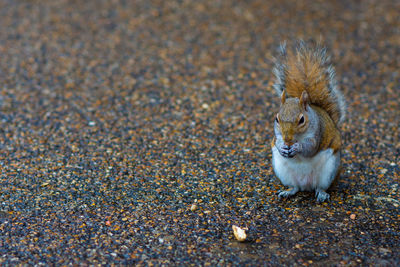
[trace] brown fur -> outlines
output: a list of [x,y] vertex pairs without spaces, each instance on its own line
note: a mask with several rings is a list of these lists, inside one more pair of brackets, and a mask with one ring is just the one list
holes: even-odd
[[286,61],[285,77],[286,77],[285,83],[287,96],[291,97],[300,98],[304,90],[307,91],[310,103],[320,107],[326,111],[332,119],[335,124],[338,124],[340,117],[340,113],[339,108],[336,102],[329,93],[328,84],[329,86],[329,77],[323,62],[321,62],[321,58],[315,55],[311,50],[301,49],[294,53],[292,51],[288,51]]
[[321,131],[322,135],[321,140],[318,151],[324,150],[330,148],[334,149],[334,153],[335,153],[340,150],[341,144],[341,138],[340,133],[336,126],[326,111],[325,111],[321,108],[317,106],[312,105],[313,110],[315,110],[319,116],[321,125]]

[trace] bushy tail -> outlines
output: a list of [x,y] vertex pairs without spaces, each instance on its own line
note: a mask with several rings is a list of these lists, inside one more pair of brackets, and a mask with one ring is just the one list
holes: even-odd
[[335,76],[335,71],[330,62],[330,58],[326,53],[326,49],[318,45],[313,48],[308,48],[303,41],[299,41],[294,51],[287,51],[285,42],[280,47],[280,54],[275,63],[274,72],[276,79],[273,86],[279,95],[285,90],[288,96],[300,98],[303,91],[307,91],[311,103],[320,107],[326,111],[337,125],[344,121],[346,108],[344,97],[338,88]]

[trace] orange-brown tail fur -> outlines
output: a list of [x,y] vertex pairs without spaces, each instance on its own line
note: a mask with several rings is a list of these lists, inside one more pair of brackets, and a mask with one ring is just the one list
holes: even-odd
[[334,69],[330,63],[330,58],[326,54],[326,49],[319,46],[312,48],[307,47],[304,42],[300,41],[294,50],[287,51],[285,43],[280,46],[280,56],[276,61],[274,69],[274,73],[276,78],[274,85],[275,89],[280,95],[284,89],[289,97],[300,98],[303,91],[307,91],[311,103],[324,109],[330,116],[336,125],[342,122],[345,116],[345,111],[346,107],[343,95],[339,90],[336,81]]

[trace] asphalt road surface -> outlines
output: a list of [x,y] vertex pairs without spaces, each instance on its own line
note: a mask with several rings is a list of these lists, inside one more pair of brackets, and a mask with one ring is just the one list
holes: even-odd
[[[391,266],[400,265],[400,133],[400,2],[395,0],[345,1],[129,1],[5,0],[0,2],[0,231],[0,264],[57,265],[77,264],[233,266],[240,265],[298,265]],[[302,192],[287,200],[279,200],[276,193],[284,188],[272,172],[270,145],[273,134],[273,121],[280,99],[271,88],[272,59],[280,42],[286,40],[290,43],[298,39],[322,40],[332,56],[339,82],[348,102],[348,116],[342,128],[343,143],[341,176],[330,190],[331,202],[317,204],[313,193]],[[231,225],[249,228],[247,242],[236,242]]]

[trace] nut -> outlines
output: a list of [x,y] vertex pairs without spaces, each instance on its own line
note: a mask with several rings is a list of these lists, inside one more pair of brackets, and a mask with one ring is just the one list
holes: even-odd
[[232,225],[232,229],[235,237],[238,241],[242,242],[246,240],[247,236],[245,230],[247,230],[247,228],[243,228],[243,229],[235,225]]

